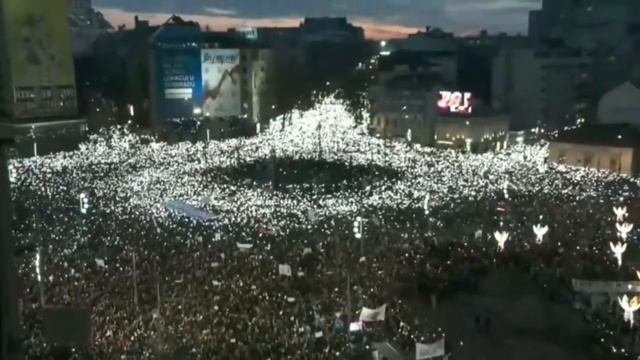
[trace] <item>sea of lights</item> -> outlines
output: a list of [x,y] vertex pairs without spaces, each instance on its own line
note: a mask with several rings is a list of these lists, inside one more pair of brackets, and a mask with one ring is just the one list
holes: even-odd
[[[257,137],[195,143],[187,142],[172,145],[135,135],[121,128],[93,137],[77,151],[12,161],[11,178],[17,193],[34,191],[57,200],[67,197],[85,194],[90,198],[91,210],[127,215],[151,216],[157,221],[169,221],[164,204],[171,201],[182,201],[216,214],[226,224],[253,222],[258,219],[265,225],[282,226],[282,219],[275,218],[274,213],[289,213],[299,225],[307,222],[310,210],[318,217],[350,215],[382,207],[422,207],[427,196],[431,208],[465,199],[505,196],[503,191],[514,191],[518,193],[556,193],[580,198],[589,197],[611,200],[624,196],[623,187],[613,187],[614,191],[607,191],[607,183],[619,181],[618,175],[587,170],[560,168],[545,164],[548,151],[544,144],[531,146],[519,145],[500,153],[470,154],[449,150],[437,150],[413,144],[386,141],[367,135],[365,127],[357,125],[342,104],[330,98],[308,111],[290,114],[272,121],[268,129]],[[204,175],[212,169],[234,168],[242,164],[268,160],[274,158],[303,159],[323,158],[323,161],[390,168],[402,174],[398,179],[374,181],[360,191],[351,189],[332,193],[275,192],[250,180],[240,183],[235,179],[221,177],[209,178]],[[540,171],[548,167],[550,171]]]
[[[611,206],[620,206],[628,199],[637,195],[637,179],[604,172],[550,165],[546,163],[548,152],[546,144],[529,146],[521,144],[499,153],[472,154],[451,150],[438,150],[404,142],[387,141],[368,135],[365,127],[356,124],[343,105],[330,98],[308,111],[298,112],[276,119],[256,137],[195,143],[187,142],[171,145],[118,128],[92,138],[77,151],[11,161],[10,172],[15,204],[27,204],[27,218],[35,213],[40,218],[17,230],[19,244],[30,241],[31,227],[48,230],[37,236],[54,240],[43,251],[44,266],[40,265],[40,252],[32,269],[21,268],[21,273],[42,273],[42,283],[52,284],[50,291],[58,291],[57,280],[79,277],[81,271],[91,282],[77,287],[83,291],[108,283],[111,289],[128,286],[118,280],[131,275],[126,269],[130,263],[128,241],[151,246],[140,258],[141,262],[154,263],[160,253],[173,245],[152,242],[159,236],[144,224],[153,223],[168,234],[163,239],[193,240],[197,243],[207,236],[218,241],[227,239],[225,232],[234,229],[233,240],[242,249],[254,249],[261,254],[277,253],[257,244],[252,232],[257,225],[286,232],[303,227],[315,235],[311,225],[320,222],[328,235],[335,219],[347,219],[343,228],[351,238],[367,239],[367,225],[382,221],[371,214],[390,214],[395,209],[423,214],[430,219],[449,218],[454,224],[445,229],[451,236],[463,227],[460,204],[484,204],[505,201],[500,207],[510,208],[523,195],[557,206],[590,203],[606,204],[607,214],[597,213],[599,217],[612,217]],[[339,191],[324,192],[309,186],[290,186],[287,191],[274,191],[268,183],[227,175],[252,163],[268,163],[275,158],[295,161],[322,160],[329,164],[350,164],[371,169],[388,169],[398,176],[374,175],[363,178],[344,179]],[[531,209],[509,208],[512,217],[494,228],[484,228],[484,235],[499,233],[506,250],[532,237],[531,227],[541,221],[551,229],[543,246],[568,246],[579,242],[578,215],[587,217],[591,223],[593,214],[579,214],[566,218],[554,218],[544,212],[530,216]],[[168,212],[165,205],[175,201],[187,203],[215,215],[218,219],[209,227],[215,233],[192,232],[175,236],[184,230],[184,223]],[[177,291],[184,281],[184,268],[178,267],[163,279],[164,286]],[[604,262],[613,258],[606,248],[614,233],[599,246],[593,243],[584,246],[602,256]],[[74,239],[82,243],[84,237],[98,238],[105,246],[97,255],[91,245],[76,248]],[[109,276],[96,275],[78,255],[85,255]],[[560,222],[565,222],[574,233],[554,234]],[[476,209],[470,217],[496,213],[496,208]],[[385,232],[385,236],[409,239],[407,233],[393,233],[399,227]],[[414,218],[407,217],[408,226],[424,229]],[[108,296],[100,306],[119,300],[119,296]],[[460,243],[457,256],[465,256],[466,243]],[[189,246],[189,258],[197,256],[197,247]],[[220,276],[212,284],[218,286],[227,280]],[[240,269],[229,267],[229,276]],[[362,180],[362,186],[346,186]],[[497,259],[503,252],[491,251]],[[478,230],[476,239],[483,237],[483,231]],[[470,220],[473,232],[479,228]],[[331,297],[340,298],[339,292],[334,292]],[[586,207],[574,210],[587,213]],[[284,260],[295,262],[295,257]]]

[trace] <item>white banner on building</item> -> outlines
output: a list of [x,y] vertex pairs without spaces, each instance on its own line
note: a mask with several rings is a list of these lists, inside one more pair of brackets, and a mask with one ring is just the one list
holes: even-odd
[[616,281],[595,281],[572,279],[572,286],[575,291],[587,293],[605,293],[612,294],[635,293],[640,293],[640,281],[628,281],[624,282]]
[[380,321],[384,321],[386,312],[386,304],[375,309],[371,309],[364,307],[362,308],[359,319],[360,321],[369,322]]
[[426,344],[416,343],[416,360],[421,360],[430,359],[435,357],[444,356],[445,354],[445,339],[443,338],[436,342],[430,344]]
[[279,275],[288,276],[292,276],[292,270],[290,266],[286,264],[280,264],[278,268],[279,272]]
[[202,107],[202,113],[208,117],[218,117],[241,116],[241,92],[242,74],[240,60],[240,51],[237,49],[202,49],[202,76],[204,96],[204,101]]

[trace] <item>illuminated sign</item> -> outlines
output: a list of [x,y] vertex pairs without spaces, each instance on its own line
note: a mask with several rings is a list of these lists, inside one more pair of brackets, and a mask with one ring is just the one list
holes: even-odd
[[439,92],[440,97],[437,104],[439,109],[444,112],[448,113],[467,114],[471,114],[473,109],[472,98],[472,94],[469,92],[443,91]]
[[258,32],[257,28],[253,27],[247,27],[238,29],[237,30],[238,33],[245,38],[250,40],[254,40],[258,39]]
[[194,48],[165,48],[157,50],[156,85],[156,90],[158,95],[157,104],[158,117],[165,120],[170,119],[191,118],[194,114],[194,108],[201,106],[202,98],[202,87],[200,49]]

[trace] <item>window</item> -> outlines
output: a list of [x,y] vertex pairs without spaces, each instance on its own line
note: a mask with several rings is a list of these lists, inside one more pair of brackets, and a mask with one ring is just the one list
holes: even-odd
[[557,162],[561,164],[565,164],[566,163],[566,159],[567,155],[566,150],[561,150],[558,155],[558,158]]
[[593,165],[593,160],[594,156],[593,153],[589,152],[586,152],[584,155],[583,165],[587,167],[592,167]]

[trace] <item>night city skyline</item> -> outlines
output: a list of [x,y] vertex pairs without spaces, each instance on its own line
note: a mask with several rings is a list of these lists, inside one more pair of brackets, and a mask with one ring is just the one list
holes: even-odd
[[268,6],[259,1],[253,0],[231,1],[227,0],[141,1],[133,2],[125,0],[95,0],[94,5],[115,26],[123,24],[130,28],[133,24],[135,14],[153,23],[162,23],[173,14],[180,15],[216,30],[225,30],[230,27],[249,26],[297,26],[305,17],[324,16],[347,16],[351,22],[364,28],[368,39],[385,39],[405,36],[423,29],[427,26],[437,27],[463,35],[475,34],[484,29],[492,33],[502,32],[527,34],[528,12],[541,7],[541,0],[379,0],[369,1],[347,0],[331,0],[301,1],[285,0],[271,1]]

